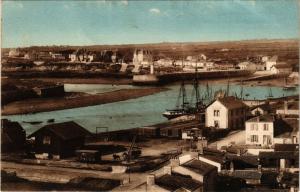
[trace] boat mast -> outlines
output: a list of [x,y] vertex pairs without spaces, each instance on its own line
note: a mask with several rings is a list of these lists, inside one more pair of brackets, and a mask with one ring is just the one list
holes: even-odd
[[200,99],[199,88],[198,75],[198,71],[197,64],[196,62],[195,77],[194,82],[194,86],[196,97],[196,108],[198,108],[199,103],[200,105]]
[[227,73],[227,81],[228,79],[227,84],[226,96],[229,96],[229,92],[230,88],[228,75]]
[[243,81],[241,79],[241,88],[240,95],[240,99],[243,99]]
[[181,85],[182,99],[182,108],[185,108],[187,103],[186,102],[186,93],[184,80],[183,80]]
[[270,86],[269,89],[269,93],[268,97],[271,98],[273,97],[272,90]]

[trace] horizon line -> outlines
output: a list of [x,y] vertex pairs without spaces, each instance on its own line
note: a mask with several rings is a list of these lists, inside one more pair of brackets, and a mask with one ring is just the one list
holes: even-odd
[[299,42],[299,38],[295,37],[293,38],[274,38],[270,39],[266,38],[258,39],[250,39],[230,40],[218,40],[198,41],[167,41],[155,42],[135,43],[114,44],[99,44],[79,45],[72,45],[68,44],[64,45],[33,45],[21,47],[1,47],[1,49],[10,49],[23,48],[42,47],[79,47],[98,46],[121,46],[138,45],[136,46],[155,44],[165,44],[169,43],[170,44],[174,44],[178,43],[179,44],[198,43],[224,43],[229,42],[248,41],[262,41],[289,40],[298,40]]

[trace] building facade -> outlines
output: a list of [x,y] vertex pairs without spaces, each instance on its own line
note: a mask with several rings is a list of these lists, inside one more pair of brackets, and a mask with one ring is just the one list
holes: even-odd
[[133,58],[133,65],[137,65],[148,66],[152,64],[153,63],[153,59],[152,52],[148,50],[141,49],[137,49],[134,51]]
[[274,123],[275,121],[273,117],[269,115],[263,115],[265,116],[261,116],[253,118],[247,121],[246,122],[246,144],[251,145],[269,146],[273,145],[274,135]]
[[243,128],[246,116],[247,106],[240,100],[232,96],[221,98],[220,98],[216,100],[207,107],[205,115],[206,122],[205,125],[207,127],[214,127],[222,129],[226,129],[229,128],[234,129]]

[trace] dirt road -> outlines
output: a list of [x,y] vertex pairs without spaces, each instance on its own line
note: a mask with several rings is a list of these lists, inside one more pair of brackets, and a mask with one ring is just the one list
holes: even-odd
[[218,146],[217,147],[217,149],[219,149],[223,146],[227,146],[229,144],[233,142],[236,144],[245,144],[245,132],[244,130],[242,131],[237,131],[230,133],[227,137],[223,138],[222,139],[215,142],[209,144],[208,147]]

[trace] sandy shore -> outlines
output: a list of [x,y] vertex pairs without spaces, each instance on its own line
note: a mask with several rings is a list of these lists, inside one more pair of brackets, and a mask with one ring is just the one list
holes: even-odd
[[106,93],[94,95],[83,95],[71,97],[70,96],[66,97],[56,98],[45,98],[29,99],[10,103],[4,106],[2,110],[2,115],[7,115],[24,114],[42,112],[58,110],[74,108],[89,106],[102,104],[116,102],[145,96],[157,93],[163,91],[168,90],[165,88],[150,88],[146,89],[124,89]]
[[34,79],[42,81],[47,82],[57,83],[58,82],[66,84],[104,84],[121,85],[125,85],[132,84],[132,79],[124,78],[103,78],[99,77],[101,78],[34,78]]

